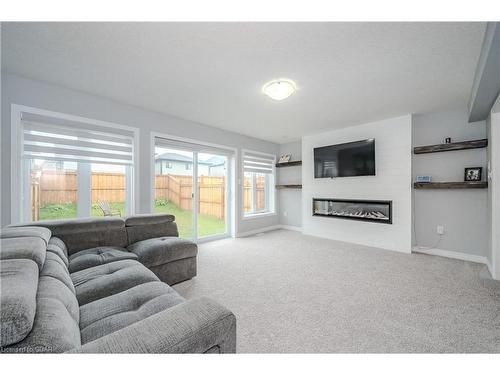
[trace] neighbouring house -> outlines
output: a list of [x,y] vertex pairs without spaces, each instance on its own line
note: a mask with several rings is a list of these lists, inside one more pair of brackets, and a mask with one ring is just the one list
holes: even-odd
[[[155,156],[155,173],[158,175],[164,175],[168,174],[175,175],[181,175],[185,176],[192,175],[193,162],[192,157],[183,155],[178,153],[168,152]],[[200,160],[198,164],[198,174],[204,176],[223,176],[225,173],[225,158],[220,156],[213,156],[208,159],[203,161]]]

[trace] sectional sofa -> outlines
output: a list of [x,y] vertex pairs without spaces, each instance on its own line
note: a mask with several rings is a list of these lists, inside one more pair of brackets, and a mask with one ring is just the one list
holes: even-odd
[[231,353],[236,351],[236,318],[228,309],[207,298],[185,300],[170,285],[196,276],[197,244],[179,238],[174,216],[168,215],[140,215],[131,217],[38,222],[4,229],[0,235],[0,295],[1,299],[0,334],[0,352],[8,353]]

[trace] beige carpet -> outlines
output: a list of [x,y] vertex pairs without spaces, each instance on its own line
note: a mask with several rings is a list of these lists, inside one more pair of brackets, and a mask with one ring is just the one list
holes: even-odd
[[208,296],[218,301],[233,311],[237,317],[238,352],[262,353],[299,352],[500,352],[500,283],[482,278],[484,266],[479,264],[420,254],[410,255],[307,236],[291,231],[280,230],[245,238],[223,240],[200,245],[198,260],[198,277],[174,287],[184,297]]

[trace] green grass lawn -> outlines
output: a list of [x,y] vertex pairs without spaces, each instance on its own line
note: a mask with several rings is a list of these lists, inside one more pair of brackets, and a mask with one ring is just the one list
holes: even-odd
[[[192,238],[192,212],[181,209],[170,202],[160,201],[155,201],[155,213],[166,213],[174,215],[179,229],[180,237],[185,238]],[[202,237],[211,235],[222,234],[226,232],[225,221],[209,216],[200,214],[198,217],[198,237]]]
[[[72,218],[77,218],[77,208],[76,203],[68,203],[66,204],[48,204],[40,208],[40,220],[50,220]],[[119,209],[123,217],[125,214],[125,210],[124,203],[110,203],[112,209]],[[91,216],[95,217],[103,216],[102,210],[96,205],[92,205]]]
[[[155,203],[155,213],[166,213],[174,215],[179,229],[180,237],[185,238],[192,238],[192,211],[183,210],[169,202],[161,201]],[[46,205],[40,208],[40,220],[50,220],[70,218],[77,218],[76,203],[69,203],[67,204],[52,204]],[[225,233],[226,229],[224,220],[219,220],[213,217],[204,215],[199,215],[198,220],[198,236],[201,237]],[[125,216],[125,210],[124,203],[110,203],[112,209],[119,209],[122,215]],[[104,215],[97,205],[93,205],[91,215],[95,217]]]

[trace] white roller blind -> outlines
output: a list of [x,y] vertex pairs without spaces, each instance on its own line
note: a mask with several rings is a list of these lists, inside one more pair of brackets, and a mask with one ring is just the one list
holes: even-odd
[[244,172],[268,173],[269,174],[273,173],[275,161],[276,160],[275,156],[248,151],[243,151],[243,166]]
[[23,130],[23,157],[30,158],[84,162],[133,165],[133,135],[124,134],[122,130],[118,133],[96,130],[81,124],[72,123],[67,125],[47,122],[39,122],[27,120],[22,120]]
[[231,156],[234,152],[228,149],[212,146],[182,141],[169,139],[160,137],[155,137],[155,146],[159,147],[168,148],[172,148],[187,151],[194,151],[204,153],[217,154]]

